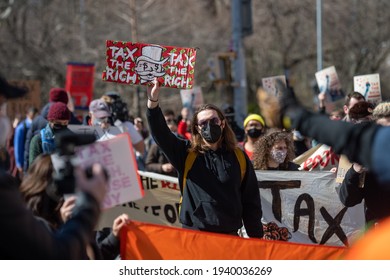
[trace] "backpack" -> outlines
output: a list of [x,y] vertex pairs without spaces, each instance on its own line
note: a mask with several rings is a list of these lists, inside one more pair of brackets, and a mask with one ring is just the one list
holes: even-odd
[[[183,177],[183,183],[181,189],[181,193],[183,194],[185,189],[186,183],[187,175],[193,164],[197,156],[196,152],[191,151],[187,156],[185,163],[185,165]],[[241,182],[242,182],[246,172],[246,161],[244,153],[239,147],[236,147],[234,151],[237,158],[240,166],[241,176]],[[179,208],[179,212],[180,212],[182,200],[183,195],[180,197]]]
[[41,128],[40,132],[42,143],[42,147],[43,153],[48,154],[52,154],[55,150],[56,147],[54,137],[52,131],[46,127],[42,129]]

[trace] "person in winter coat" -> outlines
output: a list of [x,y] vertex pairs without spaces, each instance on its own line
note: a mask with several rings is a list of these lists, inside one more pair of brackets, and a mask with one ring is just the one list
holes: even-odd
[[[261,221],[262,211],[259,190],[255,173],[249,158],[237,145],[237,140],[222,111],[216,106],[209,104],[203,105],[194,113],[191,125],[191,131],[192,137],[191,141],[179,138],[172,133],[167,125],[159,105],[159,83],[155,77],[152,86],[147,87],[148,100],[147,105],[147,117],[151,133],[155,141],[178,172],[178,177],[182,193],[182,201],[180,211],[180,218],[183,228],[225,234],[238,235],[238,231],[244,224],[248,237],[263,238],[263,230]],[[196,156],[190,169],[185,174],[187,157],[194,152]],[[241,171],[241,164],[237,152],[244,158],[245,166],[244,175]]]
[[67,128],[69,121],[71,113],[65,104],[61,102],[58,102],[53,104],[50,108],[47,116],[48,122],[45,128],[41,129],[39,133],[33,137],[30,144],[29,159],[29,164],[30,166],[37,156],[43,153],[48,154],[54,153],[56,147],[55,144],[55,135],[70,130]]

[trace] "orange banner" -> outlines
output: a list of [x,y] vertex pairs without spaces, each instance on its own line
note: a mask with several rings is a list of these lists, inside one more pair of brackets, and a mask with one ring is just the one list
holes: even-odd
[[244,238],[221,234],[210,233],[138,222],[133,221],[121,230],[121,258],[124,260],[254,260],[258,259],[273,260],[334,260],[341,259],[343,255],[346,251],[346,247],[301,244],[288,242]]
[[390,245],[389,241],[390,227],[390,217],[384,219],[368,230],[361,238],[356,240],[354,244],[350,248],[350,249],[344,259],[351,260],[390,260]]

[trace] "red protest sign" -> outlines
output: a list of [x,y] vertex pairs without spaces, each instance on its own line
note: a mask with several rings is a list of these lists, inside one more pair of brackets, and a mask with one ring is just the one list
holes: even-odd
[[107,64],[106,68],[103,72],[102,78],[106,81],[130,84],[140,84],[144,85],[148,84],[156,77],[160,80],[161,86],[166,87],[188,89],[192,88],[194,79],[194,70],[196,55],[196,49],[192,48],[182,48],[171,46],[152,45],[150,44],[125,42],[106,40],[106,58]]
[[71,63],[67,63],[66,84],[65,88],[71,95],[73,99],[74,104],[77,109],[81,109],[88,110],[88,106],[92,99],[93,95],[93,91],[94,73],[95,71],[94,64],[75,63],[69,62]]

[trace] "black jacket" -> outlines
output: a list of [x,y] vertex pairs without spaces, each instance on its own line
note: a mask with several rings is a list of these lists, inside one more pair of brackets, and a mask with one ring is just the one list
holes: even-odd
[[364,200],[365,204],[365,213],[366,223],[375,222],[390,215],[390,209],[389,205],[390,201],[390,193],[389,188],[379,184],[373,173],[369,172],[365,172],[364,185],[362,189],[360,186],[360,178],[363,174],[358,173],[351,167],[347,172],[340,188],[339,195],[341,202],[348,207],[352,207],[360,203]]
[[[27,132],[25,140],[24,161],[24,165],[23,169],[26,173],[27,171],[29,166],[30,160],[29,156],[30,156],[29,152],[30,148],[30,143],[33,137],[39,133],[41,129],[45,128],[48,122],[47,119],[46,120],[51,105],[52,103],[47,103],[42,109],[40,114],[36,116],[33,120],[31,125]],[[69,123],[70,124],[82,124],[76,117],[72,111]]]
[[[241,181],[240,165],[234,151],[227,151],[224,147],[216,151],[210,150],[198,155],[188,173],[183,192],[183,197],[180,214],[180,220],[184,227],[219,233],[234,233],[244,224],[247,234],[251,237],[263,237],[263,230],[261,221],[262,215],[261,204],[256,175],[249,159],[245,154],[247,170],[242,182]],[[183,175],[190,142],[176,137],[168,128],[160,108],[159,107],[147,110],[147,117],[151,134],[171,163],[176,168],[180,185],[183,185]]]
[[28,210],[24,202],[13,177],[0,170],[0,229],[0,239],[4,242],[0,242],[0,259],[82,259],[85,254],[85,248],[98,221],[100,210],[98,203],[91,195],[82,192],[75,207],[72,218],[65,224],[58,233],[52,233],[50,229],[34,217],[31,211]]

